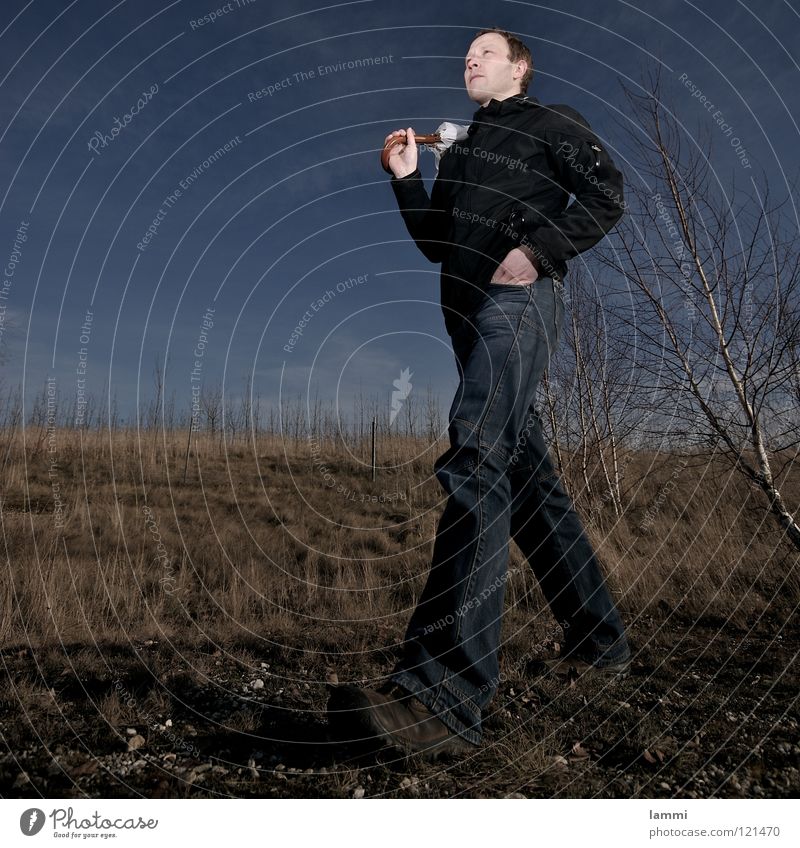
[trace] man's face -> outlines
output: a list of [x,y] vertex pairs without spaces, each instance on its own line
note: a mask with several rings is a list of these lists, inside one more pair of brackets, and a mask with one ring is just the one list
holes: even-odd
[[491,98],[502,100],[520,91],[520,80],[526,69],[526,63],[522,60],[513,63],[509,61],[508,45],[504,37],[496,33],[485,33],[473,41],[465,58],[465,70],[464,75],[468,96],[482,106],[487,104]]

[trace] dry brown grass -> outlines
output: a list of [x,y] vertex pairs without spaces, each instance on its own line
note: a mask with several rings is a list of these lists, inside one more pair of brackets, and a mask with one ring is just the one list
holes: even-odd
[[[238,641],[264,637],[327,651],[363,651],[399,639],[428,568],[435,529],[444,501],[431,464],[444,447],[402,437],[381,445],[382,470],[376,483],[370,480],[366,446],[357,454],[328,443],[320,451],[268,437],[231,447],[201,436],[183,483],[185,433],[163,436],[60,430],[55,433],[57,469],[53,478],[46,444],[18,433],[7,443],[0,518],[7,564],[0,585],[0,634],[4,644],[174,639],[187,643]],[[688,615],[709,614],[738,621],[797,595],[798,583],[793,554],[763,510],[760,497],[712,461],[693,456],[692,465],[673,477],[677,458],[642,454],[628,462],[627,480],[633,489],[623,517],[615,521],[610,504],[587,503],[580,492],[574,494],[605,566],[610,583],[628,619],[679,608]],[[521,567],[509,581],[506,627],[511,657],[552,626],[530,571]],[[800,502],[800,476],[782,481],[788,503]],[[54,521],[54,481],[63,505],[63,528]],[[647,509],[659,505],[652,525],[641,527]],[[520,552],[512,545],[511,565],[523,565]],[[658,498],[669,479],[675,484],[666,497]]]

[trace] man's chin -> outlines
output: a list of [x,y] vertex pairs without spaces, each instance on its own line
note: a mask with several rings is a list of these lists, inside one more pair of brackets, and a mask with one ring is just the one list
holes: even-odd
[[467,91],[468,97],[475,102],[482,103],[488,102],[496,93],[480,88],[468,88]]

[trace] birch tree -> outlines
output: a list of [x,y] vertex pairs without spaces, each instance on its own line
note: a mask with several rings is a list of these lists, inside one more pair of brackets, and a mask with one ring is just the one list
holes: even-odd
[[800,254],[797,222],[789,203],[793,185],[783,200],[774,200],[766,176],[730,179],[731,163],[718,172],[711,165],[719,128],[705,126],[690,134],[662,98],[662,79],[653,71],[640,91],[624,86],[627,120],[621,124],[632,153],[626,180],[627,215],[622,218],[612,241],[598,250],[601,260],[627,284],[633,306],[630,321],[637,329],[637,367],[648,382],[646,403],[661,409],[658,424],[684,452],[695,446],[711,449],[749,482],[763,497],[763,503],[791,542],[800,549],[800,534],[794,505],[785,502],[779,479],[798,457],[798,349],[800,342]]

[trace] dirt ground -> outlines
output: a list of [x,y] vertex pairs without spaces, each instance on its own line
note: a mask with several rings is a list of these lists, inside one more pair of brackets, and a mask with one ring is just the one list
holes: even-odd
[[796,796],[800,791],[798,713],[797,615],[775,614],[737,625],[721,620],[639,620],[629,633],[636,655],[632,677],[614,683],[580,680],[572,685],[525,678],[524,668],[503,659],[503,683],[485,718],[485,745],[469,758],[428,763],[334,738],[324,717],[329,681],[377,681],[386,668],[352,666],[332,655],[283,649],[264,652],[263,641],[207,650],[157,642],[3,650],[0,686],[0,794],[4,797],[334,797],[511,797],[771,798]]

